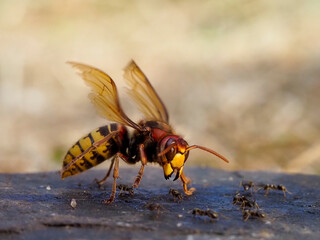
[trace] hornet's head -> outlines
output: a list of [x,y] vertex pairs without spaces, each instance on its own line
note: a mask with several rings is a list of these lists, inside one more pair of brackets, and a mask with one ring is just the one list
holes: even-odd
[[169,179],[173,173],[177,173],[173,181],[177,180],[182,172],[184,164],[188,158],[189,154],[189,151],[193,149],[198,148],[211,153],[217,156],[223,160],[229,162],[226,158],[212,150],[201,146],[195,145],[189,146],[187,142],[182,138],[176,135],[168,135],[161,140],[160,145],[160,152],[158,155],[161,159],[165,179]]

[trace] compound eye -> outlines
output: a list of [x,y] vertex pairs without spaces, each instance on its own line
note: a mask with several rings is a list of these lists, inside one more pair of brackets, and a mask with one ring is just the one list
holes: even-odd
[[166,152],[166,157],[168,161],[171,161],[173,159],[176,154],[176,150],[173,146],[167,154]]
[[[175,144],[165,155],[168,161],[171,161],[174,157],[176,154],[176,149]],[[169,139],[166,144],[166,148],[175,143],[175,140],[171,139]]]

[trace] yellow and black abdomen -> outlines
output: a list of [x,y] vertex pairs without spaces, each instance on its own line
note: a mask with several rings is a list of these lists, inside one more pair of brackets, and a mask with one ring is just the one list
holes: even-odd
[[87,152],[83,157],[78,159],[76,162],[66,169],[63,169],[62,175],[62,178],[68,177],[80,173],[89,169],[101,163],[107,159],[115,155],[121,148],[122,142],[118,141],[126,137],[127,137],[127,132],[125,127],[120,124],[114,123],[109,125],[103,126],[94,130],[85,136],[75,143],[68,151],[64,159],[63,164],[63,168],[64,168],[74,159],[80,155],[90,147],[96,142],[104,138],[111,133],[117,131],[119,132],[119,135],[111,138],[99,146]]

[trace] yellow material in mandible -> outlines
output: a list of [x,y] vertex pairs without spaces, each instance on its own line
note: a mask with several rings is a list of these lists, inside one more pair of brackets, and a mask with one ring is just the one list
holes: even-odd
[[171,163],[167,163],[163,165],[163,168],[165,176],[168,176],[172,174],[173,170],[170,164]]
[[177,153],[174,157],[172,161],[171,162],[171,166],[174,168],[178,168],[179,170],[182,166],[183,167],[185,160],[185,155],[183,154]]

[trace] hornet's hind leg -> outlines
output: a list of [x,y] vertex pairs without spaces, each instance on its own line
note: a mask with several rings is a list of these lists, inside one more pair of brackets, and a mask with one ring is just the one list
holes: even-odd
[[119,176],[119,156],[117,155],[114,160],[115,162],[115,164],[113,174],[113,178],[114,178],[113,182],[112,191],[109,199],[104,200],[104,203],[109,204],[113,202],[115,198],[116,190],[116,181]]
[[113,158],[108,171],[104,178],[100,180],[96,179],[95,180],[97,184],[101,187],[106,181],[110,175],[112,169],[115,161],[116,156]]

